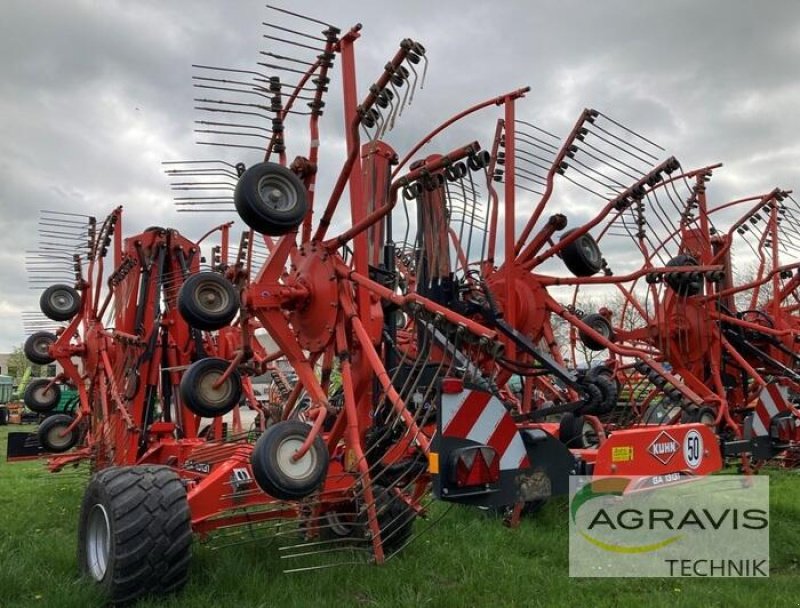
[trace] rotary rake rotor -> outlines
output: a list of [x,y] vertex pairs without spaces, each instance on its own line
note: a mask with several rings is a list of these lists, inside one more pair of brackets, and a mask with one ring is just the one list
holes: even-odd
[[[632,401],[625,423],[651,424],[702,421],[728,440],[726,455],[746,454],[745,467],[753,457],[760,460],[782,453],[794,441],[796,412],[790,395],[796,383],[795,333],[790,319],[797,264],[785,264],[780,257],[791,253],[784,244],[796,211],[789,193],[779,189],[712,207],[707,203],[707,185],[717,165],[683,173],[659,185],[655,193],[633,209],[633,217],[610,217],[597,240],[604,245],[626,235],[636,243],[644,273],[619,279],[616,312],[606,308],[587,316],[603,339],[584,333],[579,338],[591,350],[607,349]],[[678,192],[675,221],[668,223],[662,204],[671,189]],[[753,277],[742,278],[735,269],[752,263]],[[584,286],[575,289],[573,302],[577,301]]]
[[[185,409],[179,394],[182,370],[195,359],[225,348],[224,340],[208,341],[184,322],[177,309],[177,295],[185,280],[200,269],[200,245],[183,238],[177,231],[154,227],[124,240],[121,235],[122,209],[118,208],[100,222],[90,217],[81,232],[82,242],[72,259],[72,277],[47,277],[62,280],[44,290],[40,301],[43,320],[36,323],[24,346],[25,353],[34,364],[55,365],[62,371],[56,377],[31,381],[25,395],[26,405],[36,413],[51,414],[58,403],[62,385],[77,392],[76,406],[72,412],[47,417],[39,432],[39,442],[47,453],[64,455],[51,457],[50,466],[54,471],[81,461],[89,461],[93,470],[139,462],[147,457],[155,441],[165,436],[193,439],[199,437],[200,413]],[[226,243],[228,225],[219,228]],[[46,222],[52,215],[46,211],[42,216]]]

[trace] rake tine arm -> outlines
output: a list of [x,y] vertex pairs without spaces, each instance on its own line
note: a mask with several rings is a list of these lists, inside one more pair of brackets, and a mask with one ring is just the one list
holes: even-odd
[[[356,108],[350,124],[348,141],[349,153],[344,165],[341,170],[315,233],[313,240],[318,241],[324,238],[340,198],[349,179],[354,165],[360,152],[360,134],[359,129],[362,120],[376,102],[380,93],[391,81],[393,75],[406,58],[414,43],[409,38],[401,42],[400,47],[393,58],[386,66],[380,77],[370,88],[369,92],[361,104]],[[359,36],[361,24],[357,24],[346,34],[342,37],[337,46],[343,56],[343,62],[352,62],[352,44]]]
[[727,208],[737,204],[757,200],[758,202],[740,217],[729,229],[727,234],[730,236],[738,229],[747,223],[749,219],[765,205],[769,204],[773,201],[781,202],[791,191],[782,190],[777,187],[770,192],[764,195],[757,197],[751,197],[728,203],[711,211],[709,213]]
[[[428,174],[438,171],[476,152],[480,149],[478,142],[473,142],[447,154],[429,163],[425,163],[421,166],[411,171],[403,177],[393,182],[389,192],[388,202],[368,215],[344,233],[323,243],[325,247],[338,249],[357,235],[376,223],[389,213],[393,209],[397,202],[398,191],[404,187]],[[322,220],[319,228],[322,229]]]
[[[625,275],[581,277],[553,277],[537,275],[537,279],[545,286],[572,285],[593,284],[615,284],[633,281],[650,274],[660,275],[672,272],[675,273],[701,273],[720,272],[725,268],[721,265],[707,265],[703,266],[686,266],[652,267],[643,268]],[[717,297],[718,293],[713,296]]]
[[350,319],[353,328],[365,354],[375,374],[392,406],[402,418],[411,433],[415,436],[421,450],[427,455],[430,450],[430,439],[421,431],[392,384],[391,379],[385,369],[378,354],[373,345],[370,336],[360,319],[350,298],[351,297],[341,297],[340,301],[345,315]]
[[[796,262],[778,267],[767,273],[759,279],[754,280],[747,283],[726,289],[714,294],[714,298],[720,297],[722,298],[755,288],[768,282],[771,278],[784,272],[792,272],[800,270],[800,262]],[[779,300],[794,289],[800,284],[800,274],[795,274],[791,281],[777,299]]]
[[498,118],[496,126],[495,135],[492,146],[491,159],[490,165],[487,170],[490,178],[487,182],[487,187],[491,209],[489,216],[489,225],[487,229],[489,234],[489,239],[486,258],[482,265],[487,273],[494,266],[499,207],[499,198],[491,177],[494,175],[500,143],[504,128],[504,119]]
[[568,154],[571,152],[574,141],[581,133],[584,123],[591,118],[598,115],[597,110],[585,109],[574,125],[572,130],[563,143],[550,168],[547,175],[547,185],[544,193],[528,222],[520,234],[515,245],[515,254],[518,256],[521,250],[532,230],[538,221],[553,191],[555,175],[563,170],[561,166]]
[[501,105],[508,99],[515,99],[523,97],[530,91],[530,87],[523,87],[505,94],[485,100],[457,114],[441,124],[432,131],[421,140],[402,158],[392,174],[394,178],[408,162],[421,148],[432,140],[437,135],[446,128],[465,117],[477,111],[490,106],[497,106]]
[[663,181],[663,173],[669,174],[679,169],[680,165],[675,157],[671,157],[652,169],[639,180],[607,203],[603,208],[592,220],[577,228],[566,237],[542,253],[528,261],[520,260],[521,256],[516,259],[524,262],[523,268],[530,270],[538,265],[543,261],[555,255],[577,239],[602,222],[602,220],[615,210],[619,211],[630,206],[634,200],[646,196],[648,186],[650,190],[661,181]]

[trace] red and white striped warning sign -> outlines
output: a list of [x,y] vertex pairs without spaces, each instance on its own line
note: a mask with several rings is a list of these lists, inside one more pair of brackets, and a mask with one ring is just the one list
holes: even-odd
[[525,447],[516,425],[501,401],[489,393],[475,390],[465,390],[457,394],[443,394],[441,403],[443,435],[470,440],[479,444],[492,446],[501,458],[500,463],[500,470],[527,468],[529,464]]
[[755,414],[753,418],[753,431],[756,436],[763,436],[769,434],[770,423],[773,417],[781,412],[791,409],[792,407],[788,400],[788,388],[775,384],[770,384],[761,390],[758,397],[755,409]]

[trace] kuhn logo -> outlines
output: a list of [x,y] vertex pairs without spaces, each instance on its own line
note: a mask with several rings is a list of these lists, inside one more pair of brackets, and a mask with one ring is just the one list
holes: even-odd
[[648,452],[663,464],[667,465],[677,453],[680,446],[678,442],[670,435],[666,432],[662,431],[648,448]]

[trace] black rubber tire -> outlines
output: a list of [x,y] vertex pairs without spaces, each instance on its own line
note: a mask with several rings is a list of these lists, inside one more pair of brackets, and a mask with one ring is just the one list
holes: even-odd
[[596,409],[598,415],[606,414],[612,411],[617,404],[618,390],[616,382],[601,374],[594,375],[590,373],[587,378],[600,390],[602,396],[601,400]]
[[[392,490],[380,484],[373,484],[373,493],[381,536],[384,555],[389,556],[402,548],[410,539],[413,533],[413,526],[417,513],[403,500],[395,495]],[[367,531],[369,523],[367,519],[368,510],[364,509],[363,519]]]
[[77,428],[73,429],[68,435],[61,435],[62,432],[73,423],[74,417],[64,414],[55,414],[44,419],[39,426],[37,430],[37,437],[40,444],[45,451],[51,453],[61,453],[66,452],[73,448],[77,443],[79,438],[79,432]]
[[[662,402],[650,404],[642,417],[642,424],[661,425],[668,425],[675,418],[681,409],[678,404],[664,406]],[[683,418],[683,414],[681,414],[681,419]]]
[[212,387],[228,368],[230,362],[219,358],[206,358],[195,362],[186,371],[181,379],[179,389],[182,403],[195,414],[200,416],[212,418],[221,416],[231,411],[240,401],[242,397],[242,381],[238,371],[233,370],[224,383],[218,388]]
[[[376,503],[376,512],[381,532],[383,549],[386,555],[392,554],[404,546],[409,540],[413,532],[413,523],[417,515],[405,502],[396,498],[392,491],[381,484],[373,484],[373,493]],[[357,539],[360,543],[371,544],[368,512],[364,505],[360,509],[354,501],[338,504],[325,514],[321,533],[325,539]]]
[[685,411],[681,417],[681,422],[686,423],[703,423],[713,428],[716,418],[717,413],[713,408],[706,406],[692,409],[691,411]]
[[581,438],[581,433],[583,418],[582,416],[576,416],[570,412],[562,414],[559,424],[559,440],[570,448],[583,447],[577,444]]
[[[615,341],[615,336],[612,325],[606,317],[597,313],[592,313],[585,316],[580,320],[605,337],[611,342]],[[593,351],[602,351],[607,347],[583,331],[579,331],[579,338],[586,348]]]
[[[598,245],[594,238],[589,233],[585,233],[561,250],[560,254],[564,263],[573,275],[580,277],[586,277],[594,275],[602,269],[603,259]],[[577,229],[573,229],[564,232],[559,239],[563,240]]]
[[177,303],[179,312],[189,325],[197,329],[209,331],[217,330],[230,324],[238,312],[240,304],[239,296],[233,284],[218,273],[209,271],[195,273],[185,281],[180,290],[177,297]]
[[584,416],[577,416],[571,412],[566,412],[562,417],[559,424],[559,440],[571,449],[582,449],[587,447],[584,440],[583,430],[584,424]]
[[592,378],[599,377],[603,377],[611,381],[616,381],[616,377],[613,370],[605,364],[601,364],[591,367],[587,372],[587,376]]
[[58,405],[61,394],[61,390],[59,385],[53,384],[48,391],[44,388],[51,383],[51,379],[32,379],[26,387],[23,396],[23,401],[27,408],[36,413],[47,413],[51,411]]
[[40,331],[32,334],[27,338],[23,346],[23,351],[27,359],[35,364],[42,365],[48,365],[56,360],[50,355],[49,347],[56,342],[57,336],[50,332],[44,331]]
[[[116,605],[127,604],[145,596],[162,596],[180,590],[188,580],[192,538],[191,520],[186,491],[180,478],[170,467],[160,466],[109,467],[92,477],[84,495],[79,519],[78,562],[82,574],[97,585],[110,602]],[[102,542],[104,531],[108,539],[107,552],[95,550]],[[105,553],[106,567],[102,568],[96,557]]]
[[40,298],[40,308],[43,314],[50,319],[55,321],[62,322],[72,319],[79,311],[81,307],[81,297],[77,290],[70,285],[62,284],[56,284],[47,288],[42,294]]
[[269,495],[279,499],[292,500],[303,498],[316,491],[323,483],[327,474],[329,459],[328,449],[321,436],[317,435],[308,451],[299,461],[305,469],[301,474],[293,475],[281,468],[281,464],[289,458],[300,446],[309,434],[311,427],[303,422],[295,420],[288,420],[276,423],[267,429],[256,442],[251,457],[251,463],[254,477],[260,488]]
[[364,538],[362,522],[359,519],[359,512],[358,508],[352,500],[334,505],[323,514],[320,528],[320,532],[323,538],[327,540],[359,537]]
[[[669,287],[679,295],[686,297],[697,295],[702,289],[702,279],[692,279],[687,273],[667,273],[665,276],[665,281]],[[670,267],[675,266],[695,266],[699,264],[694,257],[684,254],[679,254],[668,261],[666,266]]]
[[580,389],[582,393],[582,397],[583,403],[576,409],[571,412],[576,416],[581,416],[586,414],[599,415],[603,400],[603,394],[601,390],[590,378],[584,377],[580,382]]
[[[308,209],[307,192],[304,184],[292,171],[280,165],[269,162],[262,162],[247,169],[239,179],[234,192],[234,204],[241,219],[253,230],[271,236],[279,236],[289,233],[300,225]],[[271,188],[270,194],[273,200],[266,202],[264,198],[265,190]]]

